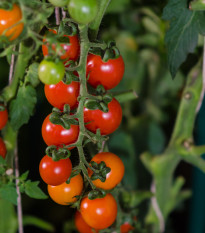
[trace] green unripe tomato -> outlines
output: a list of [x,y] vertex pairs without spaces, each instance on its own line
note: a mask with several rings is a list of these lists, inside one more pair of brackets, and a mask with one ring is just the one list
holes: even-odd
[[83,24],[87,24],[94,20],[95,16],[96,18],[98,7],[97,0],[70,0],[68,4],[68,10],[70,15],[73,19],[79,23]]
[[63,7],[67,5],[69,0],[48,0],[50,3],[57,7]]
[[44,60],[40,63],[38,70],[39,79],[45,84],[56,84],[62,80],[64,76],[65,72],[65,68],[63,62],[60,61],[56,63],[52,61]]

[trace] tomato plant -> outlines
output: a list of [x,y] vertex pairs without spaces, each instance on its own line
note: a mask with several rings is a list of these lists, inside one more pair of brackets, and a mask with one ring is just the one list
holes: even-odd
[[79,173],[78,175],[72,178],[71,179],[69,184],[65,183],[62,184],[57,186],[48,185],[48,192],[53,201],[61,205],[68,205],[77,201],[77,198],[74,196],[80,195],[83,189],[83,179],[81,175]]
[[95,88],[99,85],[103,85],[106,90],[112,89],[118,85],[122,79],[124,74],[125,67],[123,59],[121,55],[117,58],[113,59],[109,59],[108,61],[104,62],[100,55],[89,54],[87,60],[87,71],[88,83]]
[[62,125],[57,125],[50,122],[49,118],[50,114],[45,118],[45,119],[42,126],[42,136],[45,142],[48,146],[53,145],[59,146],[64,144],[67,145],[74,143],[78,139],[79,131],[79,126],[77,125],[70,125],[70,129],[66,129],[61,126]]
[[8,120],[8,112],[6,108],[5,110],[1,111],[0,112],[0,130],[4,128]]
[[82,217],[81,213],[78,211],[76,211],[74,219],[75,225],[79,233],[98,233],[98,230],[93,229],[86,223]]
[[59,7],[63,7],[67,5],[65,4],[67,4],[69,0],[48,0],[49,2],[53,4],[53,5]]
[[0,157],[1,155],[4,159],[6,156],[6,154],[7,152],[5,144],[2,138],[0,136]]
[[63,106],[66,104],[69,104],[70,108],[72,109],[76,107],[78,102],[77,99],[79,95],[80,84],[77,82],[73,81],[69,84],[67,85],[61,81],[57,84],[47,85],[44,86],[45,95],[49,103],[53,106],[60,109],[61,110],[63,110]]
[[[105,162],[106,166],[110,168],[111,170],[106,176],[106,181],[104,182],[100,181],[100,179],[97,179],[92,181],[95,186],[99,188],[101,188],[107,190],[113,189],[116,185],[120,183],[124,175],[124,169],[125,171],[124,165],[121,159],[116,155],[110,152],[102,152],[97,154],[92,158],[91,162],[93,161],[99,164],[101,161]],[[90,177],[93,173],[89,168],[89,175]]]
[[22,17],[22,12],[20,8],[17,4],[13,4],[13,6],[11,10],[0,9],[0,36],[4,35],[11,41],[16,39],[22,33],[24,26],[25,25],[21,22],[23,15]]
[[[65,63],[70,60],[72,60],[76,61],[78,59],[80,50],[79,40],[77,35],[71,35],[73,36],[68,35],[64,35],[65,38],[68,38],[68,43],[63,43],[61,44],[62,50],[61,55],[60,53],[60,58],[61,60],[65,60]],[[48,46],[47,44],[43,44],[42,47],[43,54],[44,56],[48,56],[49,54]],[[57,34],[57,31],[52,29],[49,29],[49,31],[55,33],[53,34]],[[55,52],[55,46],[53,43],[52,48]],[[46,38],[45,37],[43,41],[46,42]]]
[[67,180],[70,176],[72,169],[72,164],[69,158],[65,159],[62,159],[58,161],[52,161],[54,160],[50,157],[46,155],[41,159],[39,166],[39,169],[40,175],[44,182],[50,185],[56,186],[61,184],[67,181]]
[[87,24],[91,22],[95,17],[97,13],[98,6],[97,5],[97,1],[95,0],[70,0],[68,3],[68,10],[71,17],[79,23],[83,24]]
[[120,105],[118,101],[114,98],[113,98],[111,102],[108,105],[108,112],[104,112],[100,110],[92,110],[85,108],[84,109],[84,120],[87,124],[85,125],[87,129],[95,133],[97,129],[100,129],[101,134],[103,135],[107,135],[113,133],[119,126],[121,122],[122,118],[122,110]]
[[56,84],[62,80],[64,76],[65,72],[65,69],[63,64],[61,61],[57,62],[50,61],[46,60],[44,60],[40,63],[38,71],[39,79],[45,84]]
[[117,205],[116,201],[112,195],[111,194],[107,194],[106,196],[102,198],[98,198],[94,200],[87,199],[89,198],[87,197],[83,198],[80,205],[80,211],[83,218],[87,224],[93,228],[97,229],[99,230],[104,229],[112,225],[114,222],[116,218],[117,214]]

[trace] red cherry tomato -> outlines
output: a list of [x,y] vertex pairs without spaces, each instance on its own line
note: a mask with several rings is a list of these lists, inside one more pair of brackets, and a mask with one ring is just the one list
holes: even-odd
[[69,158],[65,159],[62,159],[58,161],[53,161],[52,158],[46,155],[41,159],[40,163],[39,168],[40,175],[44,182],[50,185],[57,186],[55,185],[59,185],[67,181],[67,180],[70,176],[72,169],[72,164]]
[[[59,146],[63,144],[68,145],[75,143],[78,138],[79,132],[79,126],[77,125],[71,125],[70,129],[66,129],[59,125],[52,124],[49,119],[50,113],[45,119],[42,126],[42,136],[45,142],[48,146],[53,145]],[[68,148],[71,149],[73,148]]]
[[87,60],[87,76],[89,76],[88,83],[95,88],[99,85],[103,85],[106,90],[112,89],[113,88],[118,85],[122,78],[123,78],[125,67],[124,62],[122,56],[117,57],[119,58],[113,59],[109,59],[106,63],[102,60],[101,56],[92,54],[89,54]]
[[80,212],[78,211],[76,211],[75,216],[75,220],[74,218],[75,224],[75,225],[79,233],[97,233],[100,232],[96,230],[91,228],[84,220]]
[[6,153],[7,153],[6,147],[4,141],[3,142],[2,138],[0,138],[0,156],[4,158],[6,157]]
[[130,225],[130,223],[129,222],[125,222],[125,223],[121,225],[120,230],[121,233],[128,233],[132,230],[134,230],[134,227]]
[[[66,62],[70,60],[72,60],[76,61],[78,59],[80,52],[80,47],[79,40],[77,35],[72,36],[66,35],[63,36],[69,38],[68,41],[69,44],[61,44],[62,49],[63,47],[62,55],[59,57],[63,60],[66,60]],[[44,44],[42,47],[43,55],[46,56],[48,55],[48,45]],[[57,34],[56,30],[50,29],[48,30],[52,32],[55,34]],[[52,49],[55,50],[55,45],[52,45]],[[46,40],[47,39],[42,40],[45,42]]]
[[113,133],[119,126],[121,122],[122,118],[122,110],[120,105],[118,101],[114,98],[113,99],[108,105],[108,107],[109,111],[107,113],[103,112],[100,110],[90,110],[86,108],[84,108],[84,119],[85,123],[89,123],[84,126],[87,128],[87,129],[95,133],[97,132],[95,131],[99,128],[102,135],[107,135]]
[[45,85],[44,89],[46,97],[49,103],[53,106],[60,109],[61,110],[63,110],[63,106],[66,104],[69,104],[72,110],[73,109],[78,106],[77,105],[78,102],[77,99],[79,95],[79,92],[80,86],[79,82],[72,81],[71,84],[67,85],[60,81],[58,84],[54,85]]
[[[19,6],[15,4],[14,4],[12,9],[10,10],[0,9],[0,36],[5,35],[9,40],[11,41],[17,38],[21,33],[23,31],[24,25],[23,23],[18,23],[22,18],[22,12]],[[4,31],[5,31],[5,33],[4,35]]]
[[4,111],[0,111],[0,130],[4,128],[8,120],[8,112],[6,108]]
[[83,189],[83,179],[81,175],[80,174],[72,178],[69,184],[65,183],[61,184],[62,185],[54,186],[48,185],[48,192],[53,201],[61,205],[68,205],[77,201],[77,200],[75,197],[75,196],[80,195]]
[[[113,189],[116,185],[120,183],[124,175],[124,169],[125,171],[124,165],[121,159],[116,155],[112,153],[108,152],[103,152],[96,154],[91,161],[93,161],[99,164],[102,161],[104,161],[107,167],[108,167],[112,170],[106,175],[106,181],[104,182],[100,181],[100,179],[94,180],[92,181],[95,186],[99,188],[101,188],[107,190]],[[94,173],[89,169],[88,168],[89,176],[90,176]]]
[[80,211],[83,218],[88,225],[95,229],[101,230],[106,228],[112,225],[114,222],[116,218],[117,214],[117,205],[116,201],[112,195],[111,194],[107,194],[104,198],[98,198],[93,200],[89,200],[88,197],[83,198],[80,205]]

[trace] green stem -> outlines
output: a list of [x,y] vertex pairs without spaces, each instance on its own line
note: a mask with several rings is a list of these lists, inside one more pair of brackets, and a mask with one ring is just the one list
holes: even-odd
[[91,40],[95,40],[96,39],[98,34],[99,28],[100,25],[105,12],[111,0],[100,0],[99,2],[98,0],[99,7],[98,5],[99,10],[97,15],[95,19],[89,26],[90,30],[91,28],[90,36]]

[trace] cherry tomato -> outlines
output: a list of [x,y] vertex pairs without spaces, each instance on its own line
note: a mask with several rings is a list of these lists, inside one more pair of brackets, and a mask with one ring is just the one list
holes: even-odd
[[122,56],[117,57],[119,58],[113,59],[109,59],[106,63],[102,60],[101,56],[92,54],[88,54],[87,65],[87,76],[89,76],[88,83],[95,88],[99,85],[103,85],[106,90],[112,89],[113,88],[118,85],[122,78],[123,78],[125,67],[124,62]]
[[58,7],[62,7],[66,6],[66,5],[68,2],[68,0],[47,0],[55,6]]
[[[4,35],[11,41],[17,38],[21,33],[23,31],[24,25],[23,23],[18,23],[22,18],[22,12],[19,6],[15,4],[14,4],[12,9],[10,10],[0,9],[0,36],[3,35]],[[14,26],[12,25],[16,24],[16,26]],[[4,30],[8,29],[7,31]],[[5,31],[5,35],[4,32]]]
[[45,142],[48,146],[53,145],[59,146],[63,144],[68,145],[74,143],[78,139],[79,131],[79,126],[77,125],[71,125],[70,129],[66,129],[59,125],[52,124],[49,119],[50,114],[45,119],[42,126],[42,136]]
[[130,225],[130,223],[129,222],[125,222],[125,223],[121,225],[120,230],[121,233],[128,233],[132,230],[134,230],[134,227]]
[[56,63],[52,61],[44,60],[40,63],[38,70],[39,79],[45,84],[56,84],[62,80],[64,76],[65,72],[65,68],[62,62],[60,61]]
[[88,225],[95,229],[101,230],[106,228],[112,225],[114,222],[116,218],[117,214],[117,205],[116,201],[112,195],[111,194],[107,194],[104,198],[99,198],[92,200],[88,199],[88,197],[83,198],[80,205],[80,211],[83,218]]
[[83,189],[83,179],[81,175],[80,174],[72,178],[69,184],[65,183],[61,184],[62,185],[54,186],[48,185],[48,192],[53,201],[61,205],[68,205],[77,201],[77,200],[75,197],[75,196],[80,195]]
[[[65,60],[65,63],[70,60],[72,60],[76,61],[78,59],[80,52],[80,47],[79,40],[77,35],[72,36],[66,35],[63,36],[69,38],[68,40],[68,44],[61,44],[61,46],[63,49],[62,53],[63,53],[60,57],[61,60]],[[48,55],[48,45],[43,44],[42,47],[43,55],[46,56]],[[57,34],[57,31],[55,30],[49,29],[49,31],[54,32],[52,33]],[[52,48],[55,52],[55,45],[52,45]],[[45,41],[46,41],[46,39],[42,40]]]
[[96,230],[91,228],[84,220],[82,217],[81,213],[78,211],[76,211],[75,216],[75,220],[74,218],[75,224],[75,225],[79,233],[97,233],[100,232]]
[[46,155],[41,159],[40,163],[39,168],[40,175],[44,182],[50,185],[56,186],[61,184],[67,181],[67,180],[70,176],[72,169],[72,164],[69,158],[65,159],[62,159],[58,161],[53,161],[52,158]]
[[122,110],[120,105],[118,101],[114,98],[113,99],[108,105],[108,107],[109,111],[107,113],[103,112],[100,110],[90,110],[86,108],[84,108],[84,119],[85,123],[89,123],[84,126],[87,128],[87,129],[95,133],[98,128],[100,129],[102,135],[107,135],[113,133],[119,126],[121,122],[122,118]]
[[4,141],[3,142],[2,138],[0,138],[0,156],[4,158],[6,157],[6,153],[7,153],[6,147]]
[[80,86],[79,82],[72,81],[69,85],[64,84],[61,80],[58,84],[54,85],[45,85],[44,89],[46,97],[49,103],[53,106],[62,110],[65,104],[69,104],[71,108],[72,109],[73,109],[78,106],[77,105],[78,102],[77,99],[79,95],[79,92]]
[[94,20],[95,16],[96,18],[98,8],[97,4],[97,0],[70,0],[68,4],[68,10],[71,17],[79,23],[83,24],[87,24]]
[[8,120],[8,112],[6,108],[5,110],[1,111],[0,112],[0,130],[4,128]]
[[[121,159],[116,155],[112,153],[108,152],[103,152],[96,154],[91,161],[93,161],[99,164],[102,161],[104,161],[107,167],[108,167],[112,170],[106,175],[106,180],[105,182],[101,182],[100,179],[94,180],[92,181],[95,186],[99,188],[101,188],[107,190],[113,189],[116,185],[120,183],[124,175],[124,169],[125,171],[124,165]],[[88,171],[90,176],[94,173],[89,169]]]

